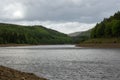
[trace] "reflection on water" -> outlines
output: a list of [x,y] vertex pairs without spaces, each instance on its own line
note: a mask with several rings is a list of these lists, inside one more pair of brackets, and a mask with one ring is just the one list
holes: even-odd
[[33,46],[15,47],[1,47],[0,50],[0,64],[6,66],[17,69],[22,71],[31,72],[32,72],[38,75],[38,76],[42,76],[47,78],[51,80],[119,80],[120,78],[120,50],[118,49],[98,49],[82,48],[76,47],[73,45],[47,45],[43,46]]

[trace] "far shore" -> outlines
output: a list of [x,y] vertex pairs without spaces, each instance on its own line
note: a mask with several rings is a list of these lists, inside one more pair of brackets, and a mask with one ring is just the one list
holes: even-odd
[[120,48],[120,43],[81,43],[79,44],[75,45],[78,47],[80,47],[93,48]]
[[74,44],[0,44],[0,47],[10,47],[23,46],[33,46],[46,45],[76,45]]
[[[92,48],[120,48],[120,43],[79,43],[81,44],[76,44],[77,47],[81,47]],[[0,44],[0,47],[10,47],[23,46],[32,46],[45,45],[51,45],[49,44],[40,44],[34,45],[36,44]],[[55,45],[57,44],[52,44]]]
[[28,73],[15,70],[7,67],[1,66],[0,67],[0,80],[48,80],[44,78],[41,78],[37,76],[32,73]]
[[12,47],[19,46],[34,46],[31,44],[0,44],[0,47],[11,47],[14,46]]

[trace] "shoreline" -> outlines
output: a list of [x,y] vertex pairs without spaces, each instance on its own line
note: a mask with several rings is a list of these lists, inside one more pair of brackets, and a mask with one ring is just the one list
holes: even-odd
[[98,43],[80,43],[82,44],[78,44],[75,46],[80,47],[93,48],[120,48],[120,43],[100,43],[102,44]]
[[23,46],[34,46],[31,44],[0,44],[0,47],[10,47]]
[[[75,46],[77,46],[77,47],[86,47],[86,48],[120,48],[120,43],[80,43],[80,44],[74,44]],[[35,45],[35,44],[0,44],[0,47],[17,47],[17,46],[39,46],[39,45],[50,45],[50,44],[37,44]],[[58,44],[58,45],[65,45],[65,44]],[[57,45],[57,44],[53,44],[53,45]],[[52,44],[51,44],[52,45]]]
[[74,44],[0,44],[0,47],[10,47],[23,46],[34,46],[47,45],[76,45]]
[[32,73],[29,73],[23,72],[13,69],[6,67],[0,65],[0,80],[48,80],[46,79],[41,77],[41,78]]

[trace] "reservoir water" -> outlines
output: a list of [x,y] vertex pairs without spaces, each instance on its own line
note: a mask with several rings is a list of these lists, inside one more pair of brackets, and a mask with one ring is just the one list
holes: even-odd
[[33,73],[41,77],[41,76],[46,78],[49,80],[120,80],[120,49],[96,49],[88,48],[76,47],[73,45],[45,45],[43,46],[34,46],[8,47],[0,47],[0,65],[1,65],[13,68],[21,71]]

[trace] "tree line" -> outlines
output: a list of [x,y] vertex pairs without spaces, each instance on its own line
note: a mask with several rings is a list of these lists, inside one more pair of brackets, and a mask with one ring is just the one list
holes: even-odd
[[91,34],[91,38],[115,38],[113,37],[119,38],[120,36],[120,11],[118,11],[118,12],[114,14],[114,15],[109,18],[105,18],[101,23],[96,24],[96,26],[92,29]]

